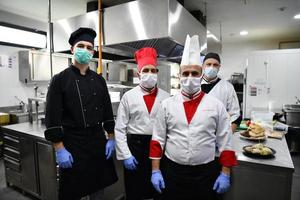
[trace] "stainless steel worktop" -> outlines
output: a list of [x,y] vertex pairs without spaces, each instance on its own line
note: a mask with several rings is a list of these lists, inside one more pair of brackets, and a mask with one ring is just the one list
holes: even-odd
[[[252,141],[246,140],[239,137],[239,133],[238,132],[233,135],[233,146],[237,156],[238,160],[239,161],[253,163],[257,164],[268,165],[287,168],[294,169],[294,167],[289,151],[286,141],[284,136],[281,140],[277,139],[269,138],[262,143],[272,148],[276,151],[275,158],[269,159],[263,159],[251,158],[244,155],[242,148],[247,145],[251,145],[257,143]],[[43,139],[44,139],[44,131],[46,127],[40,123],[35,123],[37,122],[31,123],[28,122],[24,123],[17,124],[4,126],[4,128],[10,129],[19,132],[23,133]]]
[[289,151],[286,141],[284,136],[282,139],[280,139],[268,138],[264,141],[262,143],[267,146],[272,148],[276,151],[275,158],[269,159],[262,159],[252,158],[248,157],[243,154],[243,150],[242,148],[247,145],[252,145],[258,143],[240,138],[239,134],[237,131],[233,136],[233,146],[237,156],[239,162],[240,161],[265,165],[269,165],[279,167],[294,169],[294,167]]
[[41,139],[45,139],[44,134],[45,129],[46,129],[45,125],[44,125],[39,122],[40,123],[35,122],[31,124],[32,123],[26,122],[24,123],[15,124],[11,125],[3,126],[3,128],[8,129],[22,133],[32,136],[37,137]]

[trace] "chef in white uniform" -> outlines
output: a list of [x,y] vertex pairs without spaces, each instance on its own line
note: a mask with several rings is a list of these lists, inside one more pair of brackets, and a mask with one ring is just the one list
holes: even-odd
[[171,97],[163,101],[157,115],[154,126],[152,139],[150,145],[150,157],[152,160],[152,173],[151,182],[158,192],[162,192],[162,199],[173,200],[194,200],[199,199],[212,200],[216,198],[217,193],[224,193],[230,188],[230,174],[231,168],[237,164],[235,153],[232,149],[231,139],[232,135],[229,116],[223,104],[215,98],[201,91],[201,82],[202,72],[200,60],[200,52],[198,36],[196,35],[191,38],[187,36],[181,63],[180,70],[181,93]]
[[242,118],[240,114],[240,109],[238,100],[237,95],[232,84],[225,80],[218,77],[218,73],[221,66],[221,61],[219,55],[215,53],[209,53],[204,57],[203,64],[203,78],[201,83],[201,87],[202,91],[215,97],[221,101],[224,105],[226,109],[230,116],[230,120],[233,133],[234,133],[237,127],[240,123]]
[[151,161],[149,158],[149,145],[151,140],[154,121],[161,101],[169,97],[168,93],[162,90],[157,87],[157,75],[158,71],[157,66],[157,54],[155,49],[147,47],[139,50],[135,53],[135,58],[138,65],[138,73],[140,81],[139,85],[124,94],[121,100],[118,110],[115,129],[116,148],[117,160],[124,160],[124,171],[126,195],[126,200],[138,200],[150,198],[155,198],[155,193],[157,194],[150,182],[151,176]]

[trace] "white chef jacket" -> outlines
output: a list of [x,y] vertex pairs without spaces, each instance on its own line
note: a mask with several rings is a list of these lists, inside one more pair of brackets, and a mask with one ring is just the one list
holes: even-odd
[[149,94],[139,86],[135,87],[124,94],[120,102],[118,109],[116,123],[115,128],[116,150],[117,159],[122,160],[126,159],[132,156],[127,143],[127,134],[148,135],[152,135],[153,129],[154,120],[156,116],[159,106],[162,100],[168,98],[170,95],[166,92],[158,88],[157,94],[150,114],[147,109],[143,96]]
[[[207,163],[213,160],[224,150],[231,150],[232,146],[231,142],[232,132],[230,124],[229,116],[223,104],[218,100],[210,95],[206,94],[203,97],[189,125],[188,124],[183,104],[184,98],[182,94],[178,94],[163,101],[157,115],[153,130],[152,141],[158,141],[162,150],[169,159],[179,164],[186,165],[198,165]],[[152,157],[150,152],[150,159],[159,159],[163,156]]]
[[[232,84],[225,80],[221,79],[211,90],[209,93],[209,94],[213,96],[219,100],[223,103],[226,109],[230,116],[230,121],[231,123],[235,121],[240,115],[240,111],[239,102],[237,96],[237,95]],[[205,79],[202,79],[201,85],[202,84],[208,84]]]

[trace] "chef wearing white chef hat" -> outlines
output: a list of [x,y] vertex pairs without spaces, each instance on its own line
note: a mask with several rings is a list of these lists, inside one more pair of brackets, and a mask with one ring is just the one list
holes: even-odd
[[152,175],[151,180],[153,185],[157,191],[162,193],[162,199],[183,199],[187,200],[202,199],[211,200],[216,198],[216,193],[224,193],[230,188],[230,168],[237,165],[236,157],[231,145],[231,133],[230,120],[225,108],[221,102],[215,98],[201,91],[201,81],[202,73],[200,55],[199,41],[197,35],[190,37],[188,34],[186,41],[181,64],[180,71],[181,93],[166,99],[161,103],[161,107],[158,112],[154,126],[152,138],[150,145],[150,157],[152,160]]

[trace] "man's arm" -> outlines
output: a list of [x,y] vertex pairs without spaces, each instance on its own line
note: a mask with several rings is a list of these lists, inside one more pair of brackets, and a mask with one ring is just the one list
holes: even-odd
[[50,141],[52,142],[55,149],[57,149],[63,147],[63,142],[62,144],[63,138],[62,120],[63,104],[63,99],[61,87],[61,82],[60,77],[57,75],[52,78],[47,95],[46,107],[45,120],[46,129],[44,133],[45,135],[46,140]]

